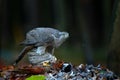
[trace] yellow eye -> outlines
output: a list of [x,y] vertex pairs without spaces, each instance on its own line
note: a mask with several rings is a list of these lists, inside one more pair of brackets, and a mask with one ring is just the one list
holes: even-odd
[[50,65],[50,61],[45,61],[41,63],[43,64],[42,65],[45,67],[49,67]]

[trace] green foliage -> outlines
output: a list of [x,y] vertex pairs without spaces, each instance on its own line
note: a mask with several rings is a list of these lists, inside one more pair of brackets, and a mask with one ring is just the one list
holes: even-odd
[[33,75],[25,79],[28,80],[45,80],[46,78],[46,76],[42,75]]

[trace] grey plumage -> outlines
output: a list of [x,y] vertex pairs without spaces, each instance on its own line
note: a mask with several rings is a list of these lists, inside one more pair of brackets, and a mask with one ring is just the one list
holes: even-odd
[[[54,52],[54,48],[56,48],[60,46],[69,36],[69,33],[65,32],[62,32],[56,29],[50,28],[36,28],[30,31],[26,34],[26,38],[22,43],[21,41],[21,45],[25,45],[26,46],[22,52],[20,53],[19,57],[18,57],[13,65],[16,65],[24,56],[27,52],[34,50],[31,57],[31,52],[29,55],[30,60],[29,61],[34,64],[34,63],[41,62],[42,59],[38,59],[38,62],[37,59],[35,59],[34,60],[34,56],[37,58],[37,57],[39,53],[39,57],[41,58],[41,54],[45,59],[45,56],[49,54],[50,55],[51,55],[51,58],[53,59],[49,59],[51,62],[51,60],[55,61],[55,56],[52,56],[51,54],[55,53]],[[48,59],[47,56],[46,59],[43,60],[48,60]],[[36,54],[37,52],[38,54]]]
[[55,47],[55,48],[60,46],[69,36],[70,35],[66,32],[60,32],[59,30],[51,28],[36,28],[30,31],[26,34],[26,37],[25,42],[24,40],[21,44],[25,45],[29,45],[42,46],[51,46]]

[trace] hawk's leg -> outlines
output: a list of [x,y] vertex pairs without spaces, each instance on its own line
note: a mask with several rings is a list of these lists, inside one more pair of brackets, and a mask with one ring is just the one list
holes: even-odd
[[56,48],[52,48],[51,52],[52,56],[54,53],[54,49]]

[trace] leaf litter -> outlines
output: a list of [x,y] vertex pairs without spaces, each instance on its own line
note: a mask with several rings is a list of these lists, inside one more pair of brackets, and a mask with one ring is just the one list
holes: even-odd
[[104,67],[99,64],[100,65],[95,66],[93,65],[81,64],[77,66],[75,66],[71,63],[69,63],[62,61],[58,61],[54,63],[48,63],[44,65],[44,64],[41,66],[37,66],[29,65],[20,67],[16,67],[11,65],[7,66],[1,66],[0,69],[0,80],[120,80],[120,79],[115,73]]

